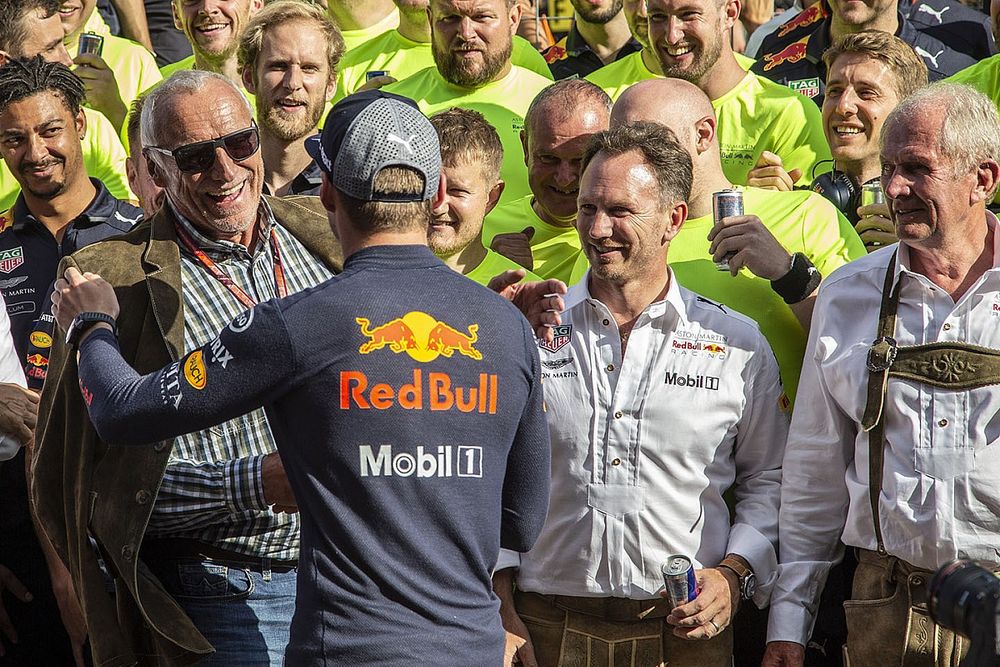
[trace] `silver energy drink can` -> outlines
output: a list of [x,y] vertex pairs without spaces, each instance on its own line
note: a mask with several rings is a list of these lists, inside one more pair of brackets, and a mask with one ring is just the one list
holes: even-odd
[[699,592],[691,559],[683,555],[670,555],[661,565],[661,570],[667,595],[672,608],[685,604],[695,599]]
[[884,204],[886,199],[880,183],[876,181],[874,182],[870,181],[862,184],[861,197],[861,207],[875,204]]
[[[744,215],[743,197],[742,191],[734,189],[728,189],[713,193],[713,211],[714,223],[718,224],[725,218],[733,216],[740,216]],[[715,263],[718,270],[728,272],[730,271],[729,260],[732,254],[730,252],[723,260]]]
[[378,77],[389,76],[389,70],[371,70],[366,72],[366,82]]
[[104,39],[102,36],[91,32],[87,32],[80,35],[78,46],[78,53],[94,55],[100,57],[102,54]]

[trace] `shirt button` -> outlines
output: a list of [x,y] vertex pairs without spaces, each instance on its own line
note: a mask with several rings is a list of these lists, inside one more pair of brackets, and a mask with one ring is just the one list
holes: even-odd
[[132,560],[134,553],[134,549],[132,545],[128,545],[123,546],[121,553],[122,553],[122,558],[126,561]]
[[603,319],[602,323],[603,323],[604,326],[608,326],[610,323],[611,322],[607,319]]
[[938,421],[938,426],[941,427],[945,427],[949,424],[947,419],[942,419]]
[[136,493],[135,498],[136,502],[141,505],[147,504],[151,498],[151,494],[146,490],[141,490]]
[[618,411],[614,413],[614,417],[617,419],[619,419],[623,417],[623,413],[620,411]]
[[155,452],[161,452],[167,447],[168,443],[167,441],[160,441],[154,444],[153,448]]
[[608,364],[606,368],[607,371],[609,372],[613,372],[615,368],[616,367],[612,364]]
[[620,458],[616,458],[612,460],[612,465],[617,466],[621,464],[621,462]]
[[951,325],[947,323],[943,325],[943,329],[944,331],[948,331],[951,329]]

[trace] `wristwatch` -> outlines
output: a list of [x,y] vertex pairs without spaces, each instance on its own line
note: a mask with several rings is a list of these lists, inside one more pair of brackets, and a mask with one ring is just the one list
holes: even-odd
[[751,599],[755,594],[757,584],[755,574],[745,563],[742,558],[736,557],[732,555],[728,555],[719,563],[718,567],[727,569],[734,573],[737,577],[740,596],[742,600],[746,601]]
[[112,328],[114,334],[117,336],[117,326],[115,318],[105,313],[95,312],[80,312],[72,321],[66,332],[66,344],[72,348],[76,347],[82,335],[94,325],[101,322],[109,324]]

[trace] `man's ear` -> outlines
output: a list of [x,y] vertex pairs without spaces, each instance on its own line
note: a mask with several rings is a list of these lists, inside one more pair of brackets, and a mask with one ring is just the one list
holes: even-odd
[[254,66],[248,63],[243,69],[241,73],[241,80],[246,91],[252,94],[256,94],[256,91]]
[[491,189],[488,196],[488,200],[484,217],[492,212],[497,205],[502,194],[505,188],[505,182],[502,180],[498,180],[496,184]]
[[148,152],[144,148],[141,159],[146,160],[146,167],[150,177],[157,186],[166,189],[166,181],[156,161],[149,156]]
[[0,50],[0,68],[13,58],[7,51]]
[[319,195],[321,202],[328,212],[332,213],[337,209],[335,198],[333,191],[334,187],[329,181],[327,174],[324,172],[322,175],[322,180]]
[[85,139],[87,130],[87,123],[85,114],[83,108],[80,108],[77,113],[75,120],[75,124],[77,129],[78,135],[81,142]]

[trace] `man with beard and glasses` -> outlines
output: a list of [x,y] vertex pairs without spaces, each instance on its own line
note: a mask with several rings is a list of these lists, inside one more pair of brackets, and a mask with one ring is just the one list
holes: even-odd
[[[37,56],[30,60],[10,60],[0,70],[0,153],[22,188],[13,208],[0,214],[0,288],[10,316],[12,338],[31,388],[39,391],[46,375],[53,330],[48,298],[60,258],[92,243],[130,230],[142,215],[140,210],[112,196],[100,181],[88,177],[83,160],[81,140],[86,131],[86,117],[81,108],[85,92],[82,82],[62,63],[50,63]],[[86,632],[67,569],[34,530],[29,509],[24,452],[0,469],[0,559],[36,598],[31,603],[7,607],[20,641],[9,646],[0,664],[21,665],[66,664],[81,659]]]
[[431,0],[429,9],[433,55],[436,67],[426,69],[386,88],[390,92],[414,99],[424,113],[429,115],[452,107],[468,108],[480,112],[499,133],[504,151],[501,177],[506,184],[500,203],[511,201],[529,194],[526,166],[521,158],[519,134],[523,126],[523,118],[533,98],[552,81],[511,62],[512,40],[521,16],[521,7],[513,0]]
[[526,115],[521,140],[531,194],[495,209],[487,217],[482,234],[483,242],[496,251],[546,279],[557,279],[569,284],[577,282],[586,269],[586,261],[581,262],[580,238],[575,228],[580,164],[586,146],[591,136],[608,128],[612,100],[599,88],[586,80],[568,78],[549,86],[533,100]]
[[[433,217],[428,228],[428,245],[434,254],[452,269],[485,286],[496,276],[506,271],[524,269],[511,260],[484,246],[481,239],[484,218],[496,206],[505,185],[499,177],[503,154],[502,144],[496,131],[479,112],[454,108],[434,115],[430,120],[438,135],[441,149],[442,173],[446,180],[446,193],[432,208]],[[528,271],[525,280],[541,280],[538,276]]]
[[793,182],[804,184],[810,183],[814,166],[831,158],[823,131],[820,110],[804,96],[746,70],[730,46],[730,33],[739,16],[741,0],[650,0],[648,4],[649,39],[664,76],[682,79],[698,86],[710,99],[717,118],[718,139],[725,176],[731,183],[739,185],[762,185],[756,179],[767,179],[769,173],[753,171],[777,163],[793,175]]
[[264,167],[264,193],[279,196],[294,194],[318,194],[322,173],[305,149],[305,138],[315,133],[335,86],[336,68],[343,51],[343,43],[338,30],[319,7],[296,0],[280,0],[268,5],[252,18],[240,42],[238,57],[245,88],[256,96],[258,123]]
[[[334,97],[335,102],[363,88],[379,87],[405,78],[435,64],[431,43],[431,29],[427,11],[429,0],[394,0],[399,10],[400,21],[398,27],[370,40],[346,53],[338,68],[337,87]],[[512,64],[530,69],[547,78],[552,78],[545,60],[532,44],[522,37],[514,35],[511,59]]]
[[633,36],[623,10],[623,0],[571,0],[575,13],[575,18],[570,32],[543,52],[553,75],[558,80],[575,76],[584,77],[606,65],[641,50],[641,44]]
[[[64,31],[58,15],[59,0],[8,0],[0,13],[0,65],[12,58],[30,58],[39,54],[47,61],[61,63],[71,68],[73,64],[63,43]],[[126,154],[113,125],[98,111],[85,108],[87,131],[82,143],[84,163],[88,174],[102,181],[111,193],[119,199],[130,199],[132,195],[126,181]],[[19,188],[17,181],[4,164],[0,164],[0,210],[6,209],[13,203]]]

